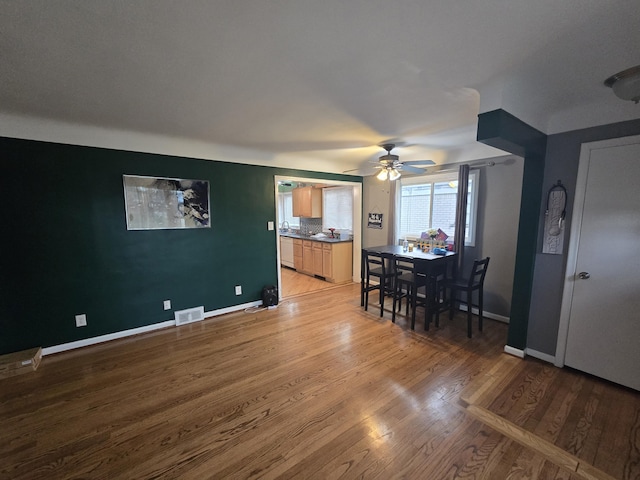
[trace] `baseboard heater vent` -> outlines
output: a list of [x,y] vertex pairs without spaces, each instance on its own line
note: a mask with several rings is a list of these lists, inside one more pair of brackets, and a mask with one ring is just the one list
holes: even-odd
[[199,306],[201,307],[196,307],[179,311],[175,311],[175,317],[176,325],[181,325],[194,322],[200,321],[204,319],[204,306]]

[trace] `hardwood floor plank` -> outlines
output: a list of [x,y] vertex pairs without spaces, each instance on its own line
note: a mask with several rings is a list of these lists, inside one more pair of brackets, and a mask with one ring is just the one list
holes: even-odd
[[[402,316],[392,325],[389,310],[380,318],[375,308],[365,312],[359,305],[359,284],[350,284],[286,299],[276,309],[238,312],[198,322],[46,357],[34,373],[0,380],[0,479],[115,478],[344,478],[488,478],[566,478],[574,480],[603,471],[616,478],[637,478],[640,404],[637,394],[570,370],[559,370],[537,361],[515,359],[503,353],[507,325],[486,321],[485,331],[468,340],[464,312],[425,333],[420,322],[412,332]],[[467,411],[477,403],[508,424],[558,446],[574,446],[579,472],[567,473],[530,446],[524,446]]]

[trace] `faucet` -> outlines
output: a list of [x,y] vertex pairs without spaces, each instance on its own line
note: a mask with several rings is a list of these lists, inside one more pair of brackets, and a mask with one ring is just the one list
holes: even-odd
[[[289,222],[285,220],[285,221],[282,222],[281,229],[283,230],[287,230],[287,232],[290,228]],[[286,228],[285,226],[286,223]]]

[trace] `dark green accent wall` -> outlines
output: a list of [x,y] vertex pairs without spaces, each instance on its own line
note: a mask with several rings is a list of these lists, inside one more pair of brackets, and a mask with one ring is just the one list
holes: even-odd
[[[0,354],[37,346],[46,347],[162,322],[173,318],[173,311],[202,305],[209,311],[259,300],[262,286],[277,283],[276,231],[267,231],[267,221],[276,221],[274,174],[330,180],[363,181],[360,177],[259,166],[6,138],[0,138],[1,193],[4,209],[0,254],[2,281],[0,292]],[[126,231],[122,174],[209,180],[210,186],[212,227],[208,229]],[[88,326],[79,328],[75,326],[75,314],[87,313]],[[172,311],[163,311],[162,301],[172,300]],[[235,296],[234,285],[243,285],[243,295]]]
[[513,289],[507,345],[523,350],[526,346],[529,314],[535,265],[542,186],[544,173],[546,142],[546,135],[529,126],[514,116],[503,110],[497,110],[478,115],[478,123],[477,140],[481,142],[524,157],[524,169]]

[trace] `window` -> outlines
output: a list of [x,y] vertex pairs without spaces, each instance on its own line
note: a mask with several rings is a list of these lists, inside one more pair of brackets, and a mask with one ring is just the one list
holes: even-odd
[[[398,198],[397,211],[398,225],[397,238],[401,239],[408,238],[413,239],[420,238],[422,233],[430,229],[441,229],[452,240],[455,234],[455,214],[457,198],[457,173],[425,177],[413,177],[401,180]],[[467,208],[467,219],[465,245],[471,246],[475,245],[475,231],[477,204],[477,196],[479,172],[475,170],[469,173],[469,188]]]
[[281,227],[283,222],[288,222],[290,228],[294,229],[298,229],[300,225],[299,217],[293,217],[292,210],[292,192],[282,192],[278,194],[278,210],[280,225]]
[[329,228],[334,228],[341,231],[345,230],[352,231],[353,227],[353,194],[352,187],[331,187],[323,189],[323,204],[322,231],[328,231]]

